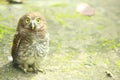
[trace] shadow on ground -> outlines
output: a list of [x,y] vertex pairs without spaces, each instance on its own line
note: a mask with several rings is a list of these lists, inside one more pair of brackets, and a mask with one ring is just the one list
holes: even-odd
[[1,67],[0,68],[1,73],[0,74],[0,79],[3,80],[22,80],[20,79],[27,80],[31,80],[32,77],[36,75],[35,74],[29,73],[30,74],[24,73],[20,70],[13,67],[12,63],[6,63],[8,64],[4,65]]

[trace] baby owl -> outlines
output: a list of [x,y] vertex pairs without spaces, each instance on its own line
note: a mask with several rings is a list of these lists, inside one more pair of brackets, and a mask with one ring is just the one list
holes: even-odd
[[28,13],[22,16],[19,20],[15,35],[14,36],[13,44],[12,48],[12,52],[11,52],[13,59],[13,64],[21,69],[25,72],[34,71],[36,72],[41,71],[40,68],[40,64],[45,56],[48,54],[49,50],[49,35],[47,29],[45,18],[39,13],[34,12],[32,13]]

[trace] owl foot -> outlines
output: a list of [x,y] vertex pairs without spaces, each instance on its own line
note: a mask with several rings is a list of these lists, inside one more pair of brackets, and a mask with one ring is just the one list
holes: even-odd
[[28,68],[27,71],[29,72],[33,72],[33,68]]
[[33,70],[33,69],[28,67],[28,65],[19,65],[17,66],[25,72],[25,73],[30,72],[34,71]]
[[36,73],[40,72],[45,74],[46,72],[42,69],[37,68],[33,67],[33,71]]
[[42,69],[38,69],[38,71],[42,73],[47,73]]
[[41,69],[37,69],[37,73],[38,72],[45,74],[46,74],[45,70]]
[[18,65],[18,67],[24,71],[26,74],[27,71],[28,70],[21,65]]
[[45,71],[43,69],[39,69],[38,71],[43,73]]
[[27,69],[23,69],[24,72],[27,73]]

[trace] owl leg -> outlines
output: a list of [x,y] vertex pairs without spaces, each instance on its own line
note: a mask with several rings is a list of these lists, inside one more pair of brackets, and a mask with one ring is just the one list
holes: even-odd
[[24,71],[26,73],[27,72],[29,67],[28,68],[28,64],[24,64],[22,65],[18,65],[18,67]]

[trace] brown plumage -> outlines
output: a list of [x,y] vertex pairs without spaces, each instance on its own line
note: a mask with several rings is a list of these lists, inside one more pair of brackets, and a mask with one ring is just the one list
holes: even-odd
[[13,42],[12,51],[13,63],[26,72],[31,71],[40,71],[40,64],[45,56],[48,54],[49,48],[49,35],[47,29],[46,22],[44,18],[41,14],[37,13],[28,13],[24,15],[20,18],[20,19],[18,23],[17,30],[16,28],[16,33],[15,33]]

